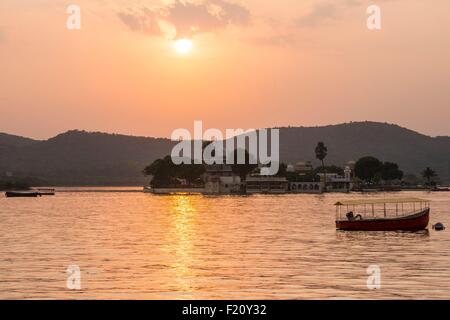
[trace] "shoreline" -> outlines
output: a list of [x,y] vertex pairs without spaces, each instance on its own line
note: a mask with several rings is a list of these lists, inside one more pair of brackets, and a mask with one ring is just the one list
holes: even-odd
[[[158,195],[170,195],[170,193],[163,193],[145,192],[142,186],[131,186],[127,187],[117,186],[92,187],[88,186],[84,187],[77,186],[79,187],[63,187],[60,189],[57,187],[55,187],[55,192],[68,193],[84,193],[88,192],[95,193],[106,193],[110,192],[117,193],[142,193]],[[363,191],[337,192],[311,193],[294,192],[276,193],[259,193],[257,194],[278,195],[292,194],[305,195],[313,195],[334,194],[364,194],[387,193],[394,193],[411,191],[422,192],[435,192],[428,189],[422,188],[420,189],[404,189],[392,191],[384,190],[376,190],[367,192]],[[194,192],[189,194],[197,194],[202,195],[203,189]],[[219,195],[235,195],[233,194],[216,194]],[[186,193],[180,192],[177,194],[184,194]]]

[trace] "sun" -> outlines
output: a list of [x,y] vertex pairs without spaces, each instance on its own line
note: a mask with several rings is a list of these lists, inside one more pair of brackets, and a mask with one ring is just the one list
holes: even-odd
[[188,53],[192,50],[193,46],[193,44],[192,40],[185,38],[181,39],[179,39],[174,42],[174,48],[177,53],[184,55]]

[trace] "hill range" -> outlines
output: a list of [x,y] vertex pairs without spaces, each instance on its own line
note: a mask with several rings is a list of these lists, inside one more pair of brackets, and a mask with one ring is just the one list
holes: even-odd
[[[23,137],[0,133],[0,179],[21,178],[30,178],[43,184],[72,186],[77,185],[143,185],[147,180],[141,173],[144,167],[156,159],[169,155],[174,143],[168,139],[131,136],[73,130],[56,136],[47,140],[35,140]],[[372,155],[383,161],[397,162],[405,173],[419,175],[422,170],[428,166],[434,169],[445,183],[450,181],[450,137],[432,137],[392,124],[372,122],[354,122],[344,124],[314,127],[280,127],[280,159],[286,163],[294,163],[298,161],[312,161],[315,165],[319,164],[315,158],[314,149],[318,141],[323,141],[328,147],[327,164],[343,165],[352,160],[356,160],[363,156]]]

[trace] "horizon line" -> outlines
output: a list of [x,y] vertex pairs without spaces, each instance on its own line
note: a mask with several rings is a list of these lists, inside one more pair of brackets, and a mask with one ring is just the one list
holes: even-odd
[[[253,129],[257,131],[264,129],[281,129],[304,128],[306,129],[311,128],[321,128],[339,126],[354,124],[378,124],[385,125],[394,126],[431,138],[450,138],[450,133],[447,135],[429,135],[404,126],[400,125],[396,123],[376,121],[370,120],[363,120],[361,121],[352,121],[336,123],[332,124],[316,125],[304,126],[306,125],[289,125],[266,127],[259,128]],[[142,138],[159,139],[167,140],[171,141],[170,137],[165,137],[151,136],[132,134],[113,132],[82,129],[76,128],[78,129],[69,129],[56,134],[51,136],[47,138],[36,138],[19,134],[0,131],[0,135],[2,134],[17,137],[28,139],[36,141],[47,141],[61,135],[66,134],[72,132],[82,132],[90,134],[99,134],[114,135],[138,138]],[[248,130],[243,128],[241,129]]]

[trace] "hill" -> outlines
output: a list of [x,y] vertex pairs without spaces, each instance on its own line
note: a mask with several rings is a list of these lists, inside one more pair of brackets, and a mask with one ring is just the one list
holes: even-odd
[[[144,166],[159,158],[169,154],[174,143],[167,139],[161,139],[81,131],[73,130],[44,141],[39,141],[0,133],[0,177],[8,173],[16,177],[32,177],[47,184],[64,185],[124,185],[143,184],[146,180],[141,173]],[[396,125],[373,122],[355,122],[345,124],[316,127],[294,127],[280,128],[280,157],[283,162],[290,163],[309,160],[318,165],[313,151],[318,141],[324,141],[328,148],[327,164],[343,165],[350,160],[355,160],[366,155],[373,155],[384,161],[397,162],[405,173],[419,174],[425,167],[430,166],[446,181],[450,181],[450,137],[430,137]]]
[[73,130],[44,141],[39,141],[26,145],[20,143],[14,146],[9,146],[8,152],[0,154],[0,174],[11,171],[15,177],[32,177],[40,179],[45,183],[59,185],[131,185],[145,182],[145,180],[141,173],[145,165],[152,161],[169,153],[172,147],[172,142],[167,139],[160,139],[91,132]]
[[330,164],[344,165],[350,160],[356,160],[363,156],[370,155],[377,156],[380,160],[397,162],[405,173],[419,174],[425,167],[429,166],[439,173],[442,180],[450,181],[450,137],[439,137],[433,138],[399,126],[390,124],[373,122],[354,122],[345,124],[320,127],[306,127],[280,128],[280,156],[284,161],[293,162],[298,159],[313,160],[318,165],[314,158],[313,150],[318,141],[322,141],[328,146],[328,156],[325,161]]
[[0,133],[0,147],[7,148],[5,147],[25,146],[33,144],[34,143],[38,141],[32,139],[26,138],[20,136],[12,135],[4,133]]

